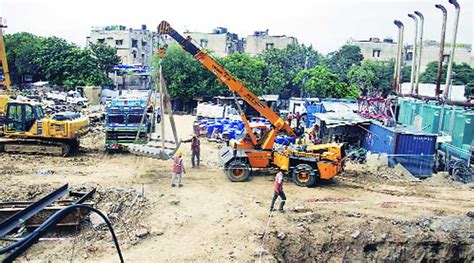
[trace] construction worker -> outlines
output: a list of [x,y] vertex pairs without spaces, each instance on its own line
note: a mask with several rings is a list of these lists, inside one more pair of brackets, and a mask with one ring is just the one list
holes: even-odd
[[281,168],[275,177],[274,184],[274,193],[273,198],[271,204],[270,212],[274,212],[274,205],[279,195],[281,199],[281,201],[279,207],[279,211],[284,214],[284,208],[283,210],[286,200],[286,196],[283,190],[283,171],[287,169],[284,165]]
[[182,180],[182,173],[186,173],[185,166],[184,168],[184,163],[181,152],[178,152],[175,156],[173,160],[173,167],[172,171],[173,173],[171,183],[171,187],[175,187],[175,179],[179,180],[178,181],[178,185],[179,187],[183,187]]
[[182,142],[187,143],[191,142],[192,158],[191,156],[192,168],[199,167],[200,161],[200,141],[196,134],[192,134],[192,138],[191,139],[182,141]]
[[288,113],[287,117],[288,125],[292,126],[290,125],[292,125],[293,116],[291,112],[289,113]]
[[300,112],[296,112],[296,117],[295,115],[296,121],[296,127],[299,127],[300,125],[300,120],[301,116]]

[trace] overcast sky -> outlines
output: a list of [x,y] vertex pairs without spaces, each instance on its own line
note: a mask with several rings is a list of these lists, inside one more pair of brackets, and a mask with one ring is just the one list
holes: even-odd
[[[136,28],[144,24],[154,31],[161,20],[165,19],[177,30],[181,32],[185,30],[207,32],[218,26],[227,27],[230,32],[236,33],[243,37],[257,30],[269,29],[271,35],[287,35],[296,37],[300,43],[311,44],[320,52],[325,53],[335,50],[346,42],[349,38],[364,39],[371,37],[393,37],[396,41],[397,29],[392,20],[399,18],[406,26],[406,41],[411,42],[413,38],[414,22],[406,14],[418,10],[425,15],[425,39],[439,40],[442,14],[433,4],[442,3],[448,10],[447,42],[451,40],[454,12],[454,7],[445,0],[289,0],[250,0],[228,1],[196,0],[191,1],[177,0],[166,1],[158,0],[0,0],[0,16],[6,17],[8,26],[5,33],[11,33],[24,31],[44,36],[58,36],[83,46],[92,26],[119,25]],[[473,43],[474,27],[473,0],[458,0],[461,6],[461,14],[457,43]]]

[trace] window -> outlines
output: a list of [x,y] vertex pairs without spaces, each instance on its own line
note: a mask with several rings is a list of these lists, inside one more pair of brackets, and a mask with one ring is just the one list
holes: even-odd
[[208,40],[206,39],[201,39],[200,41],[200,45],[205,48],[205,46],[206,48],[208,44]]
[[409,61],[411,61],[413,58],[413,52],[407,52],[406,56],[406,60]]
[[138,44],[138,40],[134,39],[132,39],[132,48],[137,48]]
[[137,58],[137,56],[136,52],[133,52],[133,58]]
[[128,118],[128,124],[136,124],[141,122],[142,115],[129,115]]
[[108,118],[108,122],[111,123],[120,124],[124,124],[125,116],[123,115],[109,115]]
[[146,46],[147,44],[147,42],[146,41],[142,41],[142,46]]
[[29,121],[35,120],[35,117],[33,113],[33,109],[30,105],[26,105],[25,108],[25,115],[27,123]]
[[100,43],[104,43],[105,41],[105,39],[103,38],[101,39],[97,39],[97,42]]
[[44,114],[41,106],[37,105],[39,106],[35,106],[36,118],[40,120],[41,119],[44,117]]
[[145,54],[141,54],[142,63],[145,59]]
[[123,40],[121,39],[119,40],[115,40],[115,44],[118,46],[124,45],[123,44]]
[[268,50],[274,48],[274,43],[266,43],[266,50]]
[[372,57],[380,57],[381,50],[379,49],[373,49],[372,53]]

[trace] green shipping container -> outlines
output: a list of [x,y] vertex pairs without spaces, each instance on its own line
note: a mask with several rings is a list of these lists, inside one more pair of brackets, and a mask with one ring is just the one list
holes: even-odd
[[399,122],[404,125],[411,126],[413,123],[413,108],[414,110],[413,100],[411,99],[404,99],[400,101],[399,121]]
[[422,125],[423,131],[430,133],[437,134],[439,129],[440,120],[441,108],[440,106],[427,104],[425,106],[424,104],[422,111],[423,111],[422,118]]
[[460,112],[456,112],[454,121],[452,137],[452,141],[454,146],[460,147],[464,144],[471,144],[473,138],[474,132],[474,112],[470,111],[462,111]]

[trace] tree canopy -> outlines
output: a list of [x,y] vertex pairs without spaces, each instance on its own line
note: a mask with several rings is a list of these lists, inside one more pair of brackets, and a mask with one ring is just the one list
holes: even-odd
[[339,81],[338,75],[332,72],[323,66],[316,66],[310,69],[300,71],[296,77],[293,82],[301,84],[305,93],[312,97],[329,98],[357,98],[360,94],[358,89],[354,86],[350,86],[346,83]]
[[111,81],[107,74],[112,71],[113,66],[120,63],[120,57],[117,56],[115,49],[102,44],[92,44],[90,48],[83,49],[60,38],[54,37],[41,37],[28,33],[22,32],[4,36],[8,62],[13,83],[20,86],[25,80],[24,76],[31,76],[33,81],[46,80],[52,84],[59,85],[71,88],[76,86],[93,85],[110,85]]
[[[257,95],[268,94],[279,94],[287,97],[292,96],[301,96],[301,91],[302,83],[293,81],[298,73],[305,69],[309,69],[322,64],[323,57],[310,46],[300,45],[290,45],[283,49],[271,49],[267,50],[258,56],[253,56],[243,53],[235,52],[225,57],[216,60],[222,65],[237,79],[241,81],[250,90]],[[163,69],[169,88],[171,96],[188,100],[194,97],[226,95],[230,95],[228,88],[218,81],[214,75],[207,70],[203,69],[197,61],[178,46],[172,45],[168,49],[162,61]]]
[[347,82],[347,75],[350,70],[352,66],[360,66],[362,61],[364,58],[359,47],[352,45],[343,45],[338,51],[334,52],[329,55],[329,59],[327,61],[327,66],[330,70],[338,75],[341,81]]

